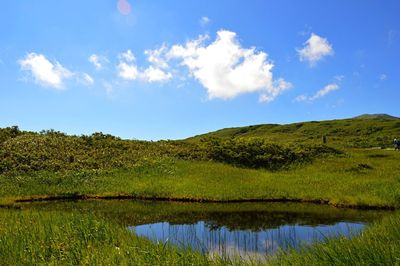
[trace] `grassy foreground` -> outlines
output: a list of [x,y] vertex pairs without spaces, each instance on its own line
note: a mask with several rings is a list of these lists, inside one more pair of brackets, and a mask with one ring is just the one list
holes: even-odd
[[[58,211],[8,210],[0,209],[0,265],[7,265],[228,265],[251,264],[255,262],[242,261],[238,258],[232,261],[213,257],[212,259],[197,252],[189,250],[179,250],[164,243],[155,244],[128,232],[122,225],[104,220],[89,214],[67,213]],[[267,263],[275,265],[400,265],[400,215],[397,213],[382,220],[370,227],[362,234],[351,239],[339,238],[329,240],[325,243],[317,244],[299,251],[291,251],[278,255]]]
[[90,215],[83,215],[75,213],[52,212],[20,211],[0,210],[0,265],[7,265],[208,265],[208,259],[200,254],[187,250],[179,251],[175,248],[163,243],[155,244],[146,239],[137,237],[129,232],[122,226],[114,223],[110,223]]
[[346,154],[338,156],[329,156],[318,159],[312,164],[273,172],[264,170],[246,169],[213,162],[170,160],[143,160],[133,168],[113,170],[90,170],[58,173],[40,172],[29,175],[0,176],[0,196],[2,203],[9,203],[15,200],[25,198],[32,199],[51,196],[59,196],[72,197],[80,195],[105,196],[127,195],[132,197],[229,201],[227,200],[294,199],[305,201],[317,201],[339,206],[366,207],[389,207],[398,208],[400,204],[400,166],[398,162],[400,158],[400,153],[388,150],[349,150]]

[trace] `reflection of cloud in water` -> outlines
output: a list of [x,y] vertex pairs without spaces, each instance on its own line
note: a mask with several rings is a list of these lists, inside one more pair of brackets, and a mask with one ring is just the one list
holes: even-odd
[[223,257],[232,259],[237,259],[258,264],[264,262],[265,262],[267,257],[263,254],[259,252],[249,251],[245,251],[240,249],[239,250],[237,246],[233,245],[227,245],[226,247],[225,245],[223,252],[222,252],[220,248],[215,247],[215,248],[210,250],[207,252],[207,256],[211,259],[216,259],[220,257]]

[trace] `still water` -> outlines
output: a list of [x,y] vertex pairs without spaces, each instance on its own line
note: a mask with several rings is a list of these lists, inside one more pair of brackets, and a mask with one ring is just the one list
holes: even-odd
[[[217,255],[232,258],[236,257],[247,258],[261,258],[274,255],[280,249],[285,250],[291,247],[298,248],[302,245],[308,245],[332,236],[343,236],[350,237],[360,232],[365,226],[365,221],[343,221],[339,219],[333,222],[317,224],[311,220],[308,224],[307,220],[303,220],[299,223],[291,224],[285,221],[285,216],[281,216],[281,225],[267,226],[255,229],[250,226],[242,225],[234,228],[220,224],[216,226],[212,220],[200,220],[195,222],[181,223],[160,222],[127,227],[132,231],[141,236],[144,236],[156,242],[170,243],[182,247],[189,247],[200,251],[211,256]],[[245,216],[250,214],[243,212],[235,214],[238,216]]]
[[288,203],[226,203],[222,204],[210,203],[183,203],[123,200],[119,201],[94,201],[60,202],[54,202],[30,204],[29,207],[38,208],[44,211],[59,210],[85,212],[89,212],[123,225],[131,232],[157,242],[168,243],[183,248],[191,248],[210,256],[216,255],[229,257],[256,258],[264,259],[268,256],[273,256],[279,250],[285,250],[291,247],[298,249],[302,245],[309,245],[333,236],[340,236],[351,237],[359,233],[370,223],[388,214],[383,211],[372,211],[348,209],[340,209],[328,206],[310,204]]

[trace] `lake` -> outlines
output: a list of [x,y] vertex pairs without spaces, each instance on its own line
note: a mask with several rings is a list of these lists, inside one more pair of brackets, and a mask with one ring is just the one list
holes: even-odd
[[298,249],[302,245],[309,245],[318,241],[322,241],[328,237],[339,236],[351,237],[359,233],[370,223],[384,216],[388,212],[380,211],[345,209],[335,208],[330,206],[311,204],[288,203],[192,203],[118,200],[109,201],[101,200],[87,200],[89,201],[64,202],[45,202],[25,204],[23,208],[34,208],[44,211],[59,210],[83,212],[89,212],[124,225],[131,232],[158,242],[171,244],[183,248],[192,248],[210,256],[226,256],[231,258],[239,256],[245,259],[264,259],[269,256],[273,256],[279,249],[286,250],[291,247]]

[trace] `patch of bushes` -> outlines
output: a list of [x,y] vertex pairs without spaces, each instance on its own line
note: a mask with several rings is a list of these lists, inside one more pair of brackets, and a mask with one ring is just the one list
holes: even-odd
[[52,130],[44,131],[37,133],[19,131],[18,128],[8,128],[1,131],[4,140],[0,145],[0,174],[26,173],[46,170],[56,172],[69,170],[96,169],[129,168],[135,166],[139,163],[148,160],[161,160],[165,158],[172,158],[188,160],[216,161],[249,168],[263,168],[271,170],[277,170],[295,163],[309,162],[313,158],[322,154],[338,154],[338,150],[322,145],[295,145],[287,146],[269,142],[262,138],[233,138],[227,139],[207,138],[197,142],[181,141],[154,141],[122,140],[109,134],[97,133],[87,136],[69,136],[63,133]]
[[270,170],[277,170],[296,163],[300,163],[309,162],[317,156],[329,154],[340,154],[340,151],[325,145],[310,145],[286,146],[268,142],[261,138],[240,138],[224,139],[210,138],[201,142],[202,152],[202,159],[206,159],[226,163],[243,167],[254,168],[264,168]]

